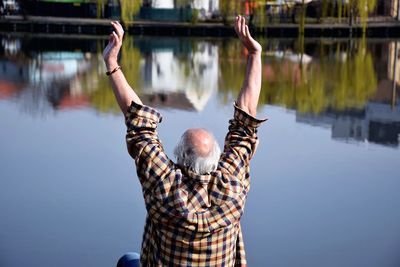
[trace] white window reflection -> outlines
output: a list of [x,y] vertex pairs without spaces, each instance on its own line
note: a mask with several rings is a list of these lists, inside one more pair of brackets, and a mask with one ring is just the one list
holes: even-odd
[[186,102],[185,109],[192,109],[200,111],[204,108],[213,92],[217,90],[218,80],[218,50],[217,46],[204,42],[200,42],[195,45],[194,51],[183,57],[171,50],[155,50],[151,52],[150,56],[145,57],[143,67],[144,86],[143,90],[146,100],[152,104],[175,108],[182,107],[182,103],[179,103],[171,98],[176,97]]

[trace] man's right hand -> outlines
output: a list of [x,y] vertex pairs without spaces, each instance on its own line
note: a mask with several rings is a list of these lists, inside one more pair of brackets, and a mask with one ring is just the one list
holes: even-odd
[[118,65],[118,54],[122,45],[123,35],[124,35],[124,31],[121,24],[117,21],[112,21],[111,24],[114,30],[109,36],[109,42],[103,52],[103,56],[106,66],[109,71],[115,69]]
[[236,104],[243,110],[254,117],[256,116],[257,106],[261,88],[261,71],[262,67],[261,58],[262,47],[258,42],[251,37],[248,26],[246,24],[245,18],[241,16],[237,16],[235,24],[235,30],[242,43],[249,53],[245,80],[244,81],[241,90],[237,99]]
[[123,35],[124,37],[124,31],[121,24],[117,21],[111,22],[114,31],[110,34],[109,38],[109,42],[103,52],[103,57],[108,71],[115,71],[109,76],[111,83],[112,87],[117,101],[123,113],[127,114],[128,109],[132,102],[132,101],[138,104],[142,104],[141,100],[135,92],[128,83],[122,71],[118,66],[118,54],[122,45]]
[[257,41],[253,39],[250,33],[248,25],[246,25],[246,22],[244,17],[240,15],[236,17],[235,26],[235,30],[238,36],[242,43],[248,51],[250,55],[253,54],[261,54],[262,50],[261,46]]

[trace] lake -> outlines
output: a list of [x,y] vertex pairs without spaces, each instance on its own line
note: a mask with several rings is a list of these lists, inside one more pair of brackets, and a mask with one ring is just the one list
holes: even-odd
[[[252,185],[242,222],[249,266],[301,266],[310,267],[333,266],[394,267],[400,265],[400,77],[399,44],[393,40],[327,39],[263,39],[263,81],[258,116],[270,119],[259,128],[260,145],[252,163]],[[127,153],[125,142],[125,126],[105,73],[102,53],[106,40],[80,37],[42,35],[1,35],[0,44],[0,266],[115,266],[117,259],[126,251],[139,251],[145,219],[144,203],[132,160]],[[163,121],[159,126],[159,134],[169,155],[183,132],[189,127],[202,127],[212,130],[221,146],[234,110],[232,104],[239,92],[245,73],[246,53],[235,39],[144,37],[126,37],[122,49],[120,62],[126,77],[147,105],[155,106],[163,115]]]

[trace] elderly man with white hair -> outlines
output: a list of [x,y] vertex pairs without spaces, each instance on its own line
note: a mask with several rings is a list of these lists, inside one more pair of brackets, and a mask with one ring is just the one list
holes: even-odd
[[[222,152],[212,134],[204,129],[189,129],[184,133],[174,151],[176,163],[167,157],[155,128],[162,118],[159,112],[150,107],[143,105],[139,97],[127,82],[117,61],[124,33],[122,26],[117,22],[111,22],[114,30],[110,36],[109,42],[103,54],[114,93],[118,103],[124,115],[127,128],[126,139],[129,153],[135,161],[137,172],[142,188],[147,214],[140,257],[141,266],[247,266],[240,221],[250,186],[249,164],[258,144],[257,129],[263,121],[255,118],[261,86],[261,45],[253,39],[243,17],[237,16],[235,23],[235,28],[237,35],[248,52],[248,61],[245,80],[234,106],[234,116],[229,122],[229,129]],[[126,254],[119,262],[119,266],[135,263],[135,258]]]

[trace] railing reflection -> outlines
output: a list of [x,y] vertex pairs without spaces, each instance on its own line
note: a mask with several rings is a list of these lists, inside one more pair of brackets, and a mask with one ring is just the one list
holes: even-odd
[[[394,43],[368,43],[364,40],[322,41],[286,40],[263,40],[263,87],[260,99],[261,104],[279,105],[297,111],[297,121],[314,125],[331,125],[333,138],[374,142],[398,146],[400,129],[399,87],[398,46]],[[139,93],[147,104],[158,107],[199,111],[203,109],[214,92],[218,92],[221,101],[226,102],[239,92],[245,73],[246,53],[235,39],[220,39],[206,40],[167,38],[128,38],[124,42],[121,53],[121,64],[129,82]],[[61,110],[83,108],[92,108],[104,113],[118,113],[119,109],[107,79],[101,53],[104,44],[103,40],[53,41],[54,45],[41,48],[39,39],[24,39],[1,37],[0,68],[0,99],[10,99],[19,103],[31,114],[45,115],[49,109]]]

